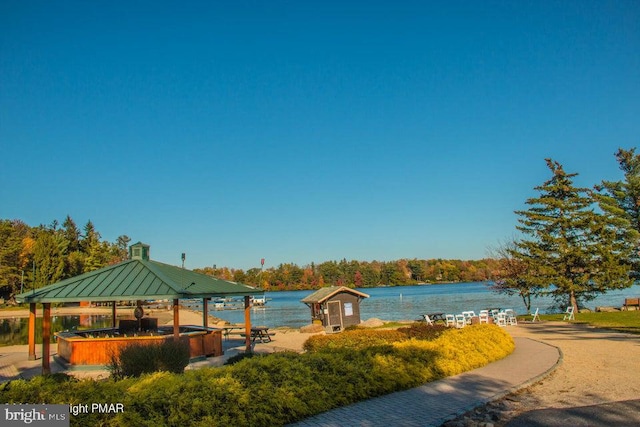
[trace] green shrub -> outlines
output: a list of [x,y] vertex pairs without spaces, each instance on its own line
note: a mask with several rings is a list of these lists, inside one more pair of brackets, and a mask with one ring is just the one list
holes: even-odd
[[183,341],[177,341],[169,339],[160,343],[146,344],[131,344],[121,349],[118,355],[112,355],[109,368],[112,373],[112,377],[116,379],[121,379],[127,377],[138,377],[143,374],[160,371],[166,371],[174,373],[182,373],[189,362],[190,354],[188,343]]
[[190,350],[189,345],[187,342],[170,339],[165,341],[160,345],[158,346],[157,355],[157,370],[175,373],[183,373],[185,368],[189,363],[190,357]]
[[118,379],[129,377],[138,377],[146,372],[153,372],[156,367],[154,362],[157,358],[156,351],[156,345],[149,345],[131,344],[120,349],[119,353],[115,353],[111,354],[110,359],[109,369],[113,378]]
[[229,358],[225,361],[224,365],[232,365],[242,360],[256,356],[256,353],[252,352],[241,352]]

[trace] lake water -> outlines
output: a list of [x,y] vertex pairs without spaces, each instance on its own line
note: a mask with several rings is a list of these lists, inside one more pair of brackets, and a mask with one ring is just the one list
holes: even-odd
[[[110,315],[87,315],[59,316],[53,315],[51,321],[52,334],[60,331],[76,329],[91,329],[109,327],[112,325],[112,320]],[[28,343],[28,318],[5,318],[0,320],[0,346],[5,345],[16,345]],[[39,309],[36,319],[36,326],[35,330],[37,343],[42,343],[42,311]]]
[[[436,312],[457,313],[468,310],[477,311],[486,308],[511,308],[521,314],[527,313],[520,297],[498,294],[489,290],[485,283],[469,283],[425,285],[358,289],[371,296],[361,302],[361,319],[378,318],[384,320],[414,320],[424,313]],[[288,326],[296,328],[310,324],[310,309],[300,301],[314,291],[298,291],[266,292],[267,304],[263,307],[252,308],[251,316],[253,325],[264,325],[270,327]],[[111,325],[111,317],[102,315],[83,316],[53,316],[52,332],[71,329],[82,329],[107,327]],[[19,319],[0,319],[0,345],[26,344],[28,318]],[[587,307],[593,309],[597,306],[607,306],[620,307],[627,297],[640,297],[640,284],[627,289],[611,291],[588,303]],[[243,309],[231,310],[211,309],[209,314],[232,323],[244,323],[244,313]],[[532,309],[539,307],[541,313],[558,312],[563,310],[553,309],[554,301],[550,298],[532,299]],[[41,342],[40,333],[41,329],[39,322],[36,327],[37,342]],[[201,310],[201,305],[195,303],[192,308]],[[41,322],[40,314],[36,321]]]
[[[468,310],[477,311],[488,307],[511,308],[518,313],[525,314],[526,310],[520,297],[498,294],[489,290],[485,283],[468,283],[408,286],[357,289],[371,296],[361,302],[361,319],[377,318],[385,320],[414,320],[424,313],[436,312],[457,313]],[[310,309],[300,301],[314,291],[266,292],[267,306],[252,308],[252,324],[274,327],[282,326],[301,327],[310,323]],[[640,284],[627,289],[612,291],[593,300],[585,305],[593,310],[597,306],[608,306],[621,307],[625,297],[640,297]],[[244,323],[244,310],[221,310],[211,309],[210,314],[233,323]],[[541,313],[559,312],[551,298],[539,298],[531,300],[533,309],[539,307]]]

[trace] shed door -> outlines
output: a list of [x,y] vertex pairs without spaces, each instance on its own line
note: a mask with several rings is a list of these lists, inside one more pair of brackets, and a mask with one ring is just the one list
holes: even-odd
[[339,300],[333,301],[328,302],[329,320],[329,325],[332,326],[338,325],[342,326],[342,320],[341,305]]

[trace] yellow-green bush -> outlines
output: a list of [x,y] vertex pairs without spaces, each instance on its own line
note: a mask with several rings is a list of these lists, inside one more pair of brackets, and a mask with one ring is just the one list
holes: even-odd
[[162,372],[116,381],[75,380],[64,376],[39,377],[30,381],[18,380],[0,386],[0,403],[40,402],[49,403],[124,403],[125,412],[118,414],[82,414],[71,418],[71,425],[135,426],[270,426],[287,424],[333,408],[410,387],[475,368],[508,355],[514,348],[512,338],[500,328],[492,325],[477,325],[469,328],[404,333],[400,331],[360,330],[313,339],[306,354],[280,353],[243,359],[229,366],[188,371],[182,374]]
[[477,325],[461,329],[449,329],[432,341],[412,339],[396,343],[393,346],[404,353],[408,352],[414,355],[433,355],[431,362],[432,369],[438,377],[444,377],[454,375],[483,366],[487,364],[500,359],[511,353],[515,347],[513,340],[503,329],[493,325]]
[[383,345],[387,345],[393,342],[406,339],[406,334],[396,330],[350,329],[339,334],[329,335],[316,335],[309,338],[303,345],[304,350],[309,351],[318,351],[324,349],[329,350],[339,348],[361,349]]

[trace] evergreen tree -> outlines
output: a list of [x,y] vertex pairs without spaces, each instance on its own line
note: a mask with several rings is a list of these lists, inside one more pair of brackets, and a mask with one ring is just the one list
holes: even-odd
[[95,229],[93,223],[89,220],[85,226],[83,238],[81,241],[81,247],[84,254],[83,271],[84,273],[96,270],[108,264],[110,250],[109,246],[103,242],[100,241],[101,236]]
[[112,245],[105,241],[102,242],[98,241],[87,247],[88,251],[84,259],[83,272],[90,272],[101,268],[109,264],[112,260]]
[[362,287],[374,287],[380,285],[380,271],[376,270],[370,263],[362,263],[360,267],[360,271],[362,275]]
[[418,282],[421,282],[425,280],[425,271],[422,262],[418,261],[417,259],[413,259],[408,261],[407,265],[411,275],[411,280]]
[[75,251],[70,253],[65,257],[64,278],[74,277],[83,273],[85,264],[86,256],[83,252],[79,251]]
[[63,234],[67,241],[67,249],[69,253],[75,252],[80,250],[80,232],[72,218],[68,214],[63,224]]
[[84,227],[84,234],[80,243],[81,248],[84,253],[88,254],[91,250],[91,248],[100,243],[101,236],[95,229],[93,224],[90,219]]
[[527,199],[528,210],[515,212],[519,216],[517,229],[524,233],[524,238],[516,242],[516,247],[512,253],[514,257],[524,262],[527,268],[521,279],[532,286],[544,288],[559,302],[573,307],[577,313],[578,301],[587,301],[610,289],[626,287],[632,284],[629,274],[628,254],[625,248],[616,237],[615,224],[611,223],[608,216],[596,214],[593,209],[593,199],[587,189],[574,187],[573,179],[577,174],[567,174],[561,164],[550,159],[545,159],[553,177],[535,189],[540,192],[539,197]]
[[386,262],[382,267],[380,275],[381,281],[384,285],[392,286],[397,285],[403,284],[405,281],[405,276],[402,271],[402,270],[397,262]]
[[620,167],[624,174],[624,180],[618,181],[604,181],[599,185],[594,186],[596,190],[595,197],[601,209],[615,226],[620,240],[630,246],[628,249],[631,254],[630,262],[634,265],[634,275],[638,277],[640,270],[640,261],[638,251],[640,247],[640,155],[635,154],[635,147],[629,150],[619,149],[615,155]]
[[68,214],[61,230],[62,236],[66,241],[65,264],[64,268],[63,279],[76,276],[84,272],[85,253],[81,251],[80,231],[72,218]]
[[65,262],[64,254],[66,243],[59,233],[53,230],[41,229],[37,236],[34,251],[34,261],[36,266],[35,287],[37,288],[54,283],[63,278]]

